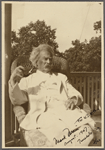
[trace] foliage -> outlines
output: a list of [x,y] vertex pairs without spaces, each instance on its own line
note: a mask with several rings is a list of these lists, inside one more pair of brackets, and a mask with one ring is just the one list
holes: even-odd
[[[72,42],[73,47],[70,48],[63,53],[59,52],[57,48],[58,48],[58,44],[55,42],[56,36],[55,37],[56,29],[51,29],[51,27],[46,25],[44,21],[39,21],[39,20],[35,22],[37,23],[30,22],[27,26],[20,28],[18,34],[14,31],[11,32],[12,51],[12,53],[13,61],[16,57],[20,56],[30,54],[31,50],[32,52],[32,47],[36,47],[40,44],[45,43],[47,43],[53,47],[56,55],[67,59],[69,63],[70,70],[73,71],[88,71],[92,72],[93,71],[97,71],[95,72],[101,71],[101,35],[97,37],[92,37],[88,43],[86,39],[84,42],[81,42],[77,39],[73,41]],[[93,26],[97,34],[98,32],[98,30],[101,34],[101,21],[96,21]]]
[[97,34],[99,30],[100,34],[101,32],[101,21],[98,21],[94,23],[94,29],[96,32]]
[[[79,40],[72,41],[72,44],[74,46],[65,51],[63,55],[68,59],[71,72],[72,71],[88,71],[92,72],[94,71],[96,72],[101,71],[101,36],[97,37],[92,37],[88,43],[86,39],[84,42],[80,42]],[[94,30],[98,31],[99,29],[100,31],[101,33],[101,26],[100,28],[101,22],[99,21],[94,24]]]
[[11,32],[11,37],[12,49],[12,53],[13,61],[16,57],[20,56],[30,54],[30,51],[31,53],[33,47],[37,47],[39,44],[43,44],[46,43],[52,46],[53,47],[55,52],[56,52],[56,50],[58,46],[58,45],[55,40],[56,39],[55,32],[56,34],[56,29],[51,29],[51,26],[47,26],[44,21],[39,21],[39,20],[35,22],[36,23],[31,22],[26,26],[20,28],[18,33],[16,35],[16,32],[14,31]]

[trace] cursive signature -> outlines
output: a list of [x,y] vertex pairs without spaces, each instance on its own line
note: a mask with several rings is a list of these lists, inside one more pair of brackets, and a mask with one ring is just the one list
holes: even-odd
[[75,131],[80,130],[78,128],[70,131],[68,128],[65,128],[63,131],[67,130],[68,132],[68,137],[71,137],[69,136],[75,132]]
[[[80,144],[84,141],[92,134],[94,133],[92,131],[88,131],[88,129],[85,125],[84,129],[83,127],[82,130],[79,130],[80,129],[78,128],[70,131],[68,128],[66,128],[62,131],[66,131],[65,130],[67,131],[67,135],[62,135],[64,136],[60,139],[54,138],[53,140],[55,141],[55,145],[56,144],[60,143],[64,141],[64,146],[65,146],[69,143],[71,143],[72,145],[74,139],[75,141],[76,137],[78,139],[76,141]],[[99,139],[94,139],[93,142],[93,144],[96,144],[100,141],[102,140]],[[82,136],[82,140],[79,136],[81,134],[85,135],[86,136]],[[100,130],[100,126],[99,128],[98,126],[96,130]],[[80,131],[77,133],[79,134],[74,133],[78,130]],[[72,138],[68,138],[72,135],[73,134]],[[67,140],[68,139],[70,140]]]
[[[67,130],[68,132],[67,137],[71,137],[69,136],[74,133],[76,131],[80,129],[75,129],[70,131],[68,128],[65,128],[63,131]],[[66,136],[64,135],[62,136],[64,137],[59,140],[55,138],[52,139],[56,142],[54,143],[57,144],[61,142],[66,139]],[[72,138],[71,141],[72,143],[72,140],[75,138]],[[65,146],[67,144],[65,141]],[[74,137],[76,136],[75,134]],[[70,141],[69,140],[69,142],[70,142]]]
[[55,140],[55,144],[57,144],[61,142],[66,139],[66,136],[64,135],[62,136],[64,137],[59,140],[55,138],[52,139]]

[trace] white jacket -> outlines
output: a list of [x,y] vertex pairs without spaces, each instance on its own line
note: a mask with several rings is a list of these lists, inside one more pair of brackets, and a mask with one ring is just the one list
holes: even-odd
[[28,101],[29,101],[29,111],[28,113],[20,125],[23,128],[27,130],[29,130],[37,128],[38,126],[36,121],[39,115],[40,115],[45,111],[46,107],[45,103],[47,103],[48,107],[55,111],[63,111],[64,108],[65,110],[65,103],[68,99],[69,96],[70,100],[72,97],[75,97],[75,103],[76,105],[80,105],[83,101],[82,95],[68,82],[67,81],[67,77],[64,75],[59,73],[57,74],[52,73],[54,74],[51,75],[46,73],[40,72],[42,71],[37,70],[37,72],[27,77],[22,78],[20,83],[16,83],[14,87],[12,87],[9,81],[9,93],[10,99],[13,105],[20,105]]

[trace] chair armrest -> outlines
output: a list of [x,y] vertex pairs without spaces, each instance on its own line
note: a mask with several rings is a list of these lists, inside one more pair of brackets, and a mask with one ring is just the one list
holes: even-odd
[[91,112],[91,109],[89,105],[86,103],[84,103],[83,106],[83,110],[88,114],[92,113]]
[[14,106],[13,110],[15,114],[15,116],[16,116],[19,123],[20,124],[25,117],[26,115],[26,113],[23,107],[21,106]]

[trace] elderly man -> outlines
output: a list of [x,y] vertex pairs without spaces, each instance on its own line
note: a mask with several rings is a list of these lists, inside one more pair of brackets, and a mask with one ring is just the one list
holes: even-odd
[[29,109],[28,113],[20,125],[21,127],[27,131],[33,130],[36,129],[42,133],[47,137],[50,142],[50,146],[82,146],[80,145],[87,146],[93,138],[92,126],[93,128],[94,126],[94,121],[82,110],[80,110],[78,106],[83,102],[83,99],[81,94],[67,81],[67,77],[65,75],[58,73],[54,73],[52,72],[53,62],[53,48],[46,44],[41,44],[43,45],[40,45],[36,48],[34,48],[30,56],[30,60],[32,63],[37,69],[37,71],[27,77],[23,77],[23,75],[24,67],[20,66],[15,69],[10,78],[9,83],[9,93],[11,101],[13,105],[20,105],[28,101],[29,101]]

